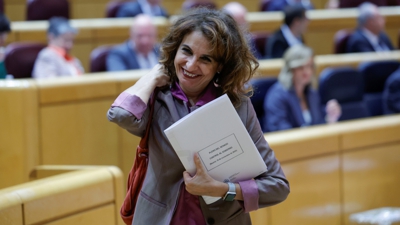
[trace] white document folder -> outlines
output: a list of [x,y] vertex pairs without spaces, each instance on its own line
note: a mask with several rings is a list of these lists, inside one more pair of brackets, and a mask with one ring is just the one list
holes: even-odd
[[[256,147],[240,118],[227,95],[225,94],[201,107],[179,120],[164,131],[166,135],[181,161],[187,171],[193,176],[196,172],[196,168],[193,159],[194,153],[198,152],[201,161],[211,177],[219,181],[226,182],[236,182],[251,179],[268,170]],[[218,200],[216,197],[203,196],[206,203],[209,204]]]

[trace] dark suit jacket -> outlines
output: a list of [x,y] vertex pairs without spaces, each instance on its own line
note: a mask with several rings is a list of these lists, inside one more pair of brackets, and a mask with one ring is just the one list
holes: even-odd
[[[135,69],[140,69],[139,62],[138,64],[136,53],[132,48],[130,42],[131,41],[128,41],[124,43],[115,47],[111,50],[107,56],[106,63],[107,71],[121,71]],[[158,52],[155,47],[154,52],[157,56],[158,57],[159,56]]]
[[[264,103],[264,109],[265,113],[264,117],[265,127],[268,131],[275,131],[288,129],[305,126],[306,125],[303,116],[302,111],[299,100],[294,90],[286,90],[280,82],[276,82],[269,90],[266,96]],[[312,118],[311,125],[320,124],[325,123],[324,117],[325,113],[324,114],[321,106],[319,94],[314,90],[310,88],[306,91],[308,106]]]
[[[285,7],[289,5],[289,3],[285,0],[271,0],[271,2],[269,3],[267,11],[282,11]],[[302,5],[307,9],[314,9],[313,5],[311,3],[307,5]]]
[[392,75],[390,75],[386,81],[385,86],[382,97],[383,99],[383,108],[384,114],[389,114],[400,113],[400,67],[399,69],[395,71]]
[[265,58],[282,58],[283,55],[287,48],[289,48],[289,44],[286,40],[281,29],[279,29],[269,38],[267,40],[265,52],[266,53]]
[[[350,53],[361,52],[374,52],[375,50],[368,40],[362,33],[361,29],[357,29],[349,38],[347,42],[346,52]],[[392,44],[390,40],[385,33],[382,32],[379,36],[379,41],[385,43],[385,44],[390,50],[394,49]]]
[[[116,17],[134,17],[139,14],[142,14],[143,12],[143,11],[139,3],[135,1],[136,2],[128,2],[122,5],[118,11],[116,15]],[[161,6],[161,15],[158,16],[161,16],[168,17],[168,15],[165,10]]]

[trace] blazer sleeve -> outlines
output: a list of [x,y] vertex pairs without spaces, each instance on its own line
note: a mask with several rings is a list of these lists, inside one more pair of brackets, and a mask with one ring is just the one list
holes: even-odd
[[289,183],[285,176],[280,164],[276,158],[274,153],[268,144],[265,138],[253,107],[249,98],[247,99],[245,108],[246,112],[246,118],[245,125],[252,139],[266,164],[268,171],[255,178],[253,182],[255,181],[256,193],[258,198],[251,198],[252,196],[246,189],[242,189],[244,200],[245,211],[248,212],[252,210],[277,204],[285,200],[287,197],[290,191]]
[[289,113],[288,104],[284,92],[275,88],[271,88],[268,93],[265,99],[264,103],[265,119],[264,117],[265,126],[268,131],[276,131],[294,128],[289,118]]

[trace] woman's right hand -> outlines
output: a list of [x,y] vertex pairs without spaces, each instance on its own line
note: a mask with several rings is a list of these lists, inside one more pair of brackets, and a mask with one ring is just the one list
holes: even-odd
[[154,83],[155,87],[162,87],[170,83],[170,78],[165,72],[164,66],[160,64],[157,64],[152,68],[150,72],[147,76],[149,76],[148,79],[151,79]]

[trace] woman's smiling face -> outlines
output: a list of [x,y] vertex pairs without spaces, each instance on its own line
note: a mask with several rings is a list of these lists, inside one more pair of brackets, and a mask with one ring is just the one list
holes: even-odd
[[188,98],[196,100],[202,92],[213,79],[214,76],[220,68],[219,64],[213,56],[209,42],[200,31],[193,31],[193,32],[185,36],[182,41],[177,52],[174,60],[174,64],[179,83],[180,86]]

